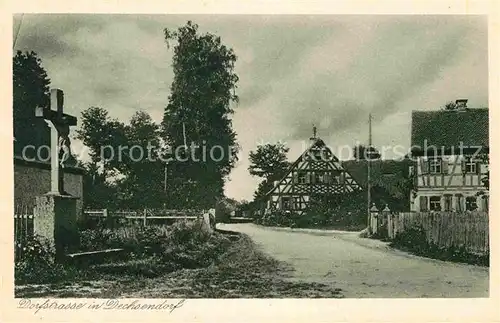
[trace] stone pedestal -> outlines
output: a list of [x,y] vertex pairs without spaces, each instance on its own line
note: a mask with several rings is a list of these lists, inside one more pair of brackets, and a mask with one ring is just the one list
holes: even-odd
[[46,239],[54,245],[57,257],[61,257],[67,252],[72,251],[77,249],[79,244],[79,239],[77,223],[77,213],[76,202],[78,198],[70,195],[63,195],[56,193],[49,193],[42,196],[36,197],[36,203],[34,211],[34,233]]

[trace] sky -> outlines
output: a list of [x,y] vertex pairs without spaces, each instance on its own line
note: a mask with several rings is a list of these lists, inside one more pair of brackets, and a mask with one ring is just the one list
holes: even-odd
[[[233,124],[241,150],[238,162],[225,187],[226,195],[233,198],[250,200],[260,180],[248,174],[248,154],[260,144],[282,142],[291,148],[288,157],[293,162],[307,146],[315,124],[318,134],[339,158],[344,159],[348,148],[368,141],[368,115],[372,113],[372,137],[374,147],[393,147],[386,150],[385,158],[394,158],[410,147],[411,111],[416,110],[437,110],[447,102],[466,97],[470,108],[488,107],[488,48],[487,21],[484,16],[431,16],[323,15],[317,16],[251,15],[40,15],[23,14],[15,16],[13,29],[14,37],[20,25],[15,50],[36,51],[51,80],[51,86],[65,90],[65,111],[80,118],[82,111],[92,105],[108,109],[110,116],[126,123],[137,110],[147,111],[159,124],[168,100],[170,86],[173,79],[172,52],[164,43],[163,28],[179,28],[189,20],[199,25],[199,31],[217,34],[226,46],[233,48],[237,57],[235,69],[240,79],[236,92],[241,99],[234,107]],[[80,155],[83,145],[73,139],[72,148]]]

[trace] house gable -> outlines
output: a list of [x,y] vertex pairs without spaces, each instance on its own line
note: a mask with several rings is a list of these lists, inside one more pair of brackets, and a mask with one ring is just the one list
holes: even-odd
[[356,181],[345,169],[339,160],[325,144],[320,138],[313,138],[314,142],[291,166],[283,178],[275,183],[274,187],[266,195],[267,205],[267,209],[277,209],[295,211],[299,213],[303,212],[308,206],[309,202],[316,196],[341,194],[361,190],[361,186]]

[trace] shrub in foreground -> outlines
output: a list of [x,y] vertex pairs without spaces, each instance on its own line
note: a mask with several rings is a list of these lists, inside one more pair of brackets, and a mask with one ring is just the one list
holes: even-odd
[[170,226],[144,226],[136,225],[111,229],[85,230],[81,232],[82,251],[93,251],[114,248],[124,248],[127,252],[124,256],[107,263],[82,267],[75,264],[62,264],[55,261],[54,252],[50,249],[50,245],[37,238],[27,246],[25,256],[21,261],[17,262],[15,267],[16,283],[45,283],[61,281],[72,278],[100,276],[101,274],[120,276],[124,275],[153,277],[183,268],[199,268],[208,266],[214,262],[226,251],[230,244],[230,240],[222,234],[216,232],[210,233],[201,229],[199,223],[180,221]]
[[432,243],[427,242],[427,238],[425,230],[422,226],[415,226],[409,228],[403,232],[399,233],[390,244],[393,247],[408,251],[417,255],[447,261],[460,262],[485,266],[489,266],[489,253],[484,255],[478,255],[468,252],[464,246],[457,247],[453,246],[445,248]]
[[75,275],[77,271],[66,267],[61,264],[56,262],[55,254],[55,250],[48,241],[38,236],[34,236],[23,244],[23,251],[22,258],[17,260],[15,263],[14,274],[15,282],[16,284],[28,282],[47,283],[62,280]]

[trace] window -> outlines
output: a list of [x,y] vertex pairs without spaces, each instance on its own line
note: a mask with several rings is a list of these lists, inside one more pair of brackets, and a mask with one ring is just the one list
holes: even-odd
[[292,198],[288,197],[283,197],[281,198],[282,202],[282,209],[285,210],[291,210],[293,207],[292,202]]
[[328,184],[331,183],[331,173],[329,172],[325,172],[323,176],[324,179],[324,183]]
[[294,197],[294,209],[298,210],[302,209],[301,198],[299,197]]
[[478,167],[477,162],[472,159],[472,158],[469,157],[465,159],[464,166],[464,172],[467,173],[477,173]]
[[298,183],[303,184],[307,183],[306,182],[306,173],[301,171],[302,172],[298,172]]
[[441,197],[439,196],[433,196],[431,197],[430,198],[430,210],[433,211],[441,211]]
[[448,211],[446,212],[452,211],[452,195],[445,195],[445,200],[444,211]]
[[442,161],[438,158],[434,158],[429,160],[429,172],[432,174],[437,174],[441,173],[442,169]]
[[317,176],[317,183],[324,183],[324,174],[320,173],[318,173]]
[[472,211],[477,209],[477,200],[475,196],[470,196],[466,198],[466,210],[468,211]]
[[310,175],[310,183],[315,183],[316,181],[316,174],[315,172],[311,172]]

